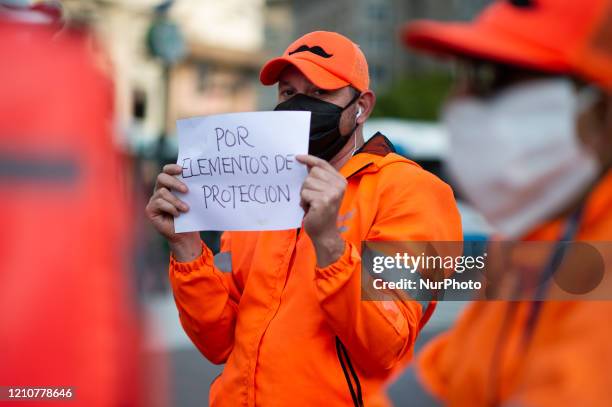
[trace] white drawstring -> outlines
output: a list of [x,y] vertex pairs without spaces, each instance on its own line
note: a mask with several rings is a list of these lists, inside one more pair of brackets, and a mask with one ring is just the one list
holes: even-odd
[[[356,134],[355,136],[357,125],[354,132],[352,136],[354,139],[354,148],[351,154],[352,157],[355,153],[357,148],[356,143]],[[356,120],[359,118],[362,113],[361,107],[359,105],[358,110],[358,111],[356,115]]]

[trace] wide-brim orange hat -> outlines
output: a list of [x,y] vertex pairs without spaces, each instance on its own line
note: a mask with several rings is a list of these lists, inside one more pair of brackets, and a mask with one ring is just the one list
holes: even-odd
[[293,65],[314,84],[321,89],[334,90],[350,85],[362,92],[369,88],[369,78],[367,61],[359,46],[344,36],[335,32],[315,31],[302,36],[288,47],[282,56],[270,60],[263,67],[260,73],[260,82],[265,85],[272,85],[278,82],[281,72],[289,65]]
[[427,20],[418,20],[407,24],[402,31],[403,40],[409,46],[437,54],[468,57],[510,64],[550,73],[573,74],[597,83],[608,89],[612,89],[612,0],[499,0],[488,7],[472,22],[465,23],[455,22],[446,23]]

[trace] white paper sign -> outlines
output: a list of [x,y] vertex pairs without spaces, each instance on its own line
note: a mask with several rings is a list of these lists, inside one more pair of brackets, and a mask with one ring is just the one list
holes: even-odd
[[307,174],[306,167],[295,160],[296,154],[307,154],[311,112],[293,111],[273,112],[255,112],[226,114],[177,120],[179,150],[177,164],[182,166],[182,175],[178,177],[188,186],[190,192],[175,194],[189,205],[189,211],[175,218],[175,232],[209,230],[280,230],[300,227],[304,212],[299,205],[301,186]]

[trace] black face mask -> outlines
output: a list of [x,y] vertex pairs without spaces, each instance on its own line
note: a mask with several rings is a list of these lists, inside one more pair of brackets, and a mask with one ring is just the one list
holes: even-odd
[[344,136],[339,132],[340,120],[343,112],[359,98],[360,94],[358,94],[343,108],[332,103],[324,101],[302,94],[298,94],[277,105],[275,111],[311,111],[311,118],[309,142],[309,154],[313,155],[328,161],[336,155],[344,146],[357,127],[357,122],[348,135]]

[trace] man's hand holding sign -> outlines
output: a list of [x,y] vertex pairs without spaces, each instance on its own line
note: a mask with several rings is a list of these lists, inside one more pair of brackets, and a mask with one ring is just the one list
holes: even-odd
[[298,161],[308,166],[309,173],[302,187],[300,204],[304,210],[305,214],[303,222],[303,226],[310,237],[315,248],[318,267],[324,267],[336,261],[343,254],[345,243],[338,230],[337,221],[339,210],[347,183],[346,179],[333,167],[326,161],[310,155],[296,156]]
[[[192,260],[201,254],[200,239],[197,232],[202,224],[205,231],[209,224],[224,226],[224,230],[235,230],[259,228],[263,229],[267,226],[264,222],[284,216],[275,202],[287,211],[286,202],[290,204],[285,222],[288,228],[301,226],[302,214],[300,207],[304,210],[303,226],[313,242],[317,255],[317,264],[324,266],[339,258],[344,249],[344,243],[337,229],[336,220],[346,185],[346,179],[326,161],[310,155],[278,154],[270,151],[278,148],[279,143],[271,143],[257,150],[257,137],[241,126],[231,126],[238,129],[236,138],[232,133],[228,141],[220,127],[215,127],[219,119],[226,122],[227,116],[240,123],[244,122],[243,115],[233,114],[189,120],[188,126],[179,126],[185,133],[179,133],[180,144],[179,164],[168,164],[158,176],[155,191],[147,207],[147,211],[154,225],[163,236],[167,238],[176,257],[182,261]],[[293,191],[284,183],[286,193],[260,183],[261,177],[268,175],[273,180],[276,174],[286,173],[299,166],[308,168],[308,174],[303,183],[304,171],[296,172]],[[275,115],[277,124],[283,120],[277,117],[290,115],[295,127],[295,112],[267,112],[262,114],[246,113],[258,122],[257,116]],[[241,145],[245,147],[239,150],[252,149],[249,155],[220,156],[216,154]],[[234,182],[225,188],[219,188],[216,182],[223,184],[223,177],[233,179],[240,175],[243,182]],[[249,211],[240,211],[249,205],[255,206],[260,217],[259,221],[249,216]],[[307,144],[307,129],[301,129],[303,134],[301,147],[298,142],[297,152],[302,152]],[[197,143],[209,137],[205,145],[212,146],[212,151],[193,152],[201,148]],[[269,218],[261,218],[261,213],[267,211],[271,214]],[[284,179],[283,175],[276,177],[280,186]],[[295,137],[285,144],[294,144],[299,138]],[[200,213],[187,215],[190,210],[202,211]],[[201,125],[201,121],[213,123],[207,126]],[[299,198],[295,191],[295,184],[299,189]],[[239,224],[235,223],[236,218],[242,219]],[[309,116],[304,113],[296,113],[300,116]],[[265,116],[262,123],[269,123]]]
[[[300,205],[304,210],[305,214],[303,224],[304,228],[311,238],[317,254],[317,264],[323,267],[340,257],[344,249],[344,243],[337,229],[336,220],[346,185],[346,181],[343,176],[326,162],[316,157],[307,155],[297,155],[296,160],[308,166],[309,174],[302,186]],[[200,238],[198,232],[175,233],[174,218],[189,210],[189,206],[169,191],[188,193],[188,187],[176,177],[182,173],[182,167],[177,164],[167,164],[158,176],[155,191],[147,207],[147,211],[155,227],[169,242],[172,250],[179,261],[190,261],[201,254]]]
[[[175,255],[180,259],[191,260],[201,254],[198,230],[274,230],[295,228],[300,226],[303,214],[300,204],[300,190],[306,175],[306,166],[297,162],[295,156],[307,151],[310,113],[306,112],[252,112],[221,115],[179,120],[177,125],[179,133],[179,150],[178,163],[165,166],[158,178],[155,192],[147,208],[150,217],[156,227],[169,241]],[[314,228],[318,235],[321,228]]]
[[176,177],[182,173],[182,168],[177,164],[169,164],[164,166],[163,172],[158,175],[154,192],[146,208],[146,213],[153,225],[161,235],[166,238],[173,252],[178,260],[183,262],[192,260],[201,254],[200,236],[198,232],[178,233],[175,232],[174,220],[180,213],[185,213],[189,210],[189,206],[174,195],[171,191],[185,193],[189,192],[187,186]]

